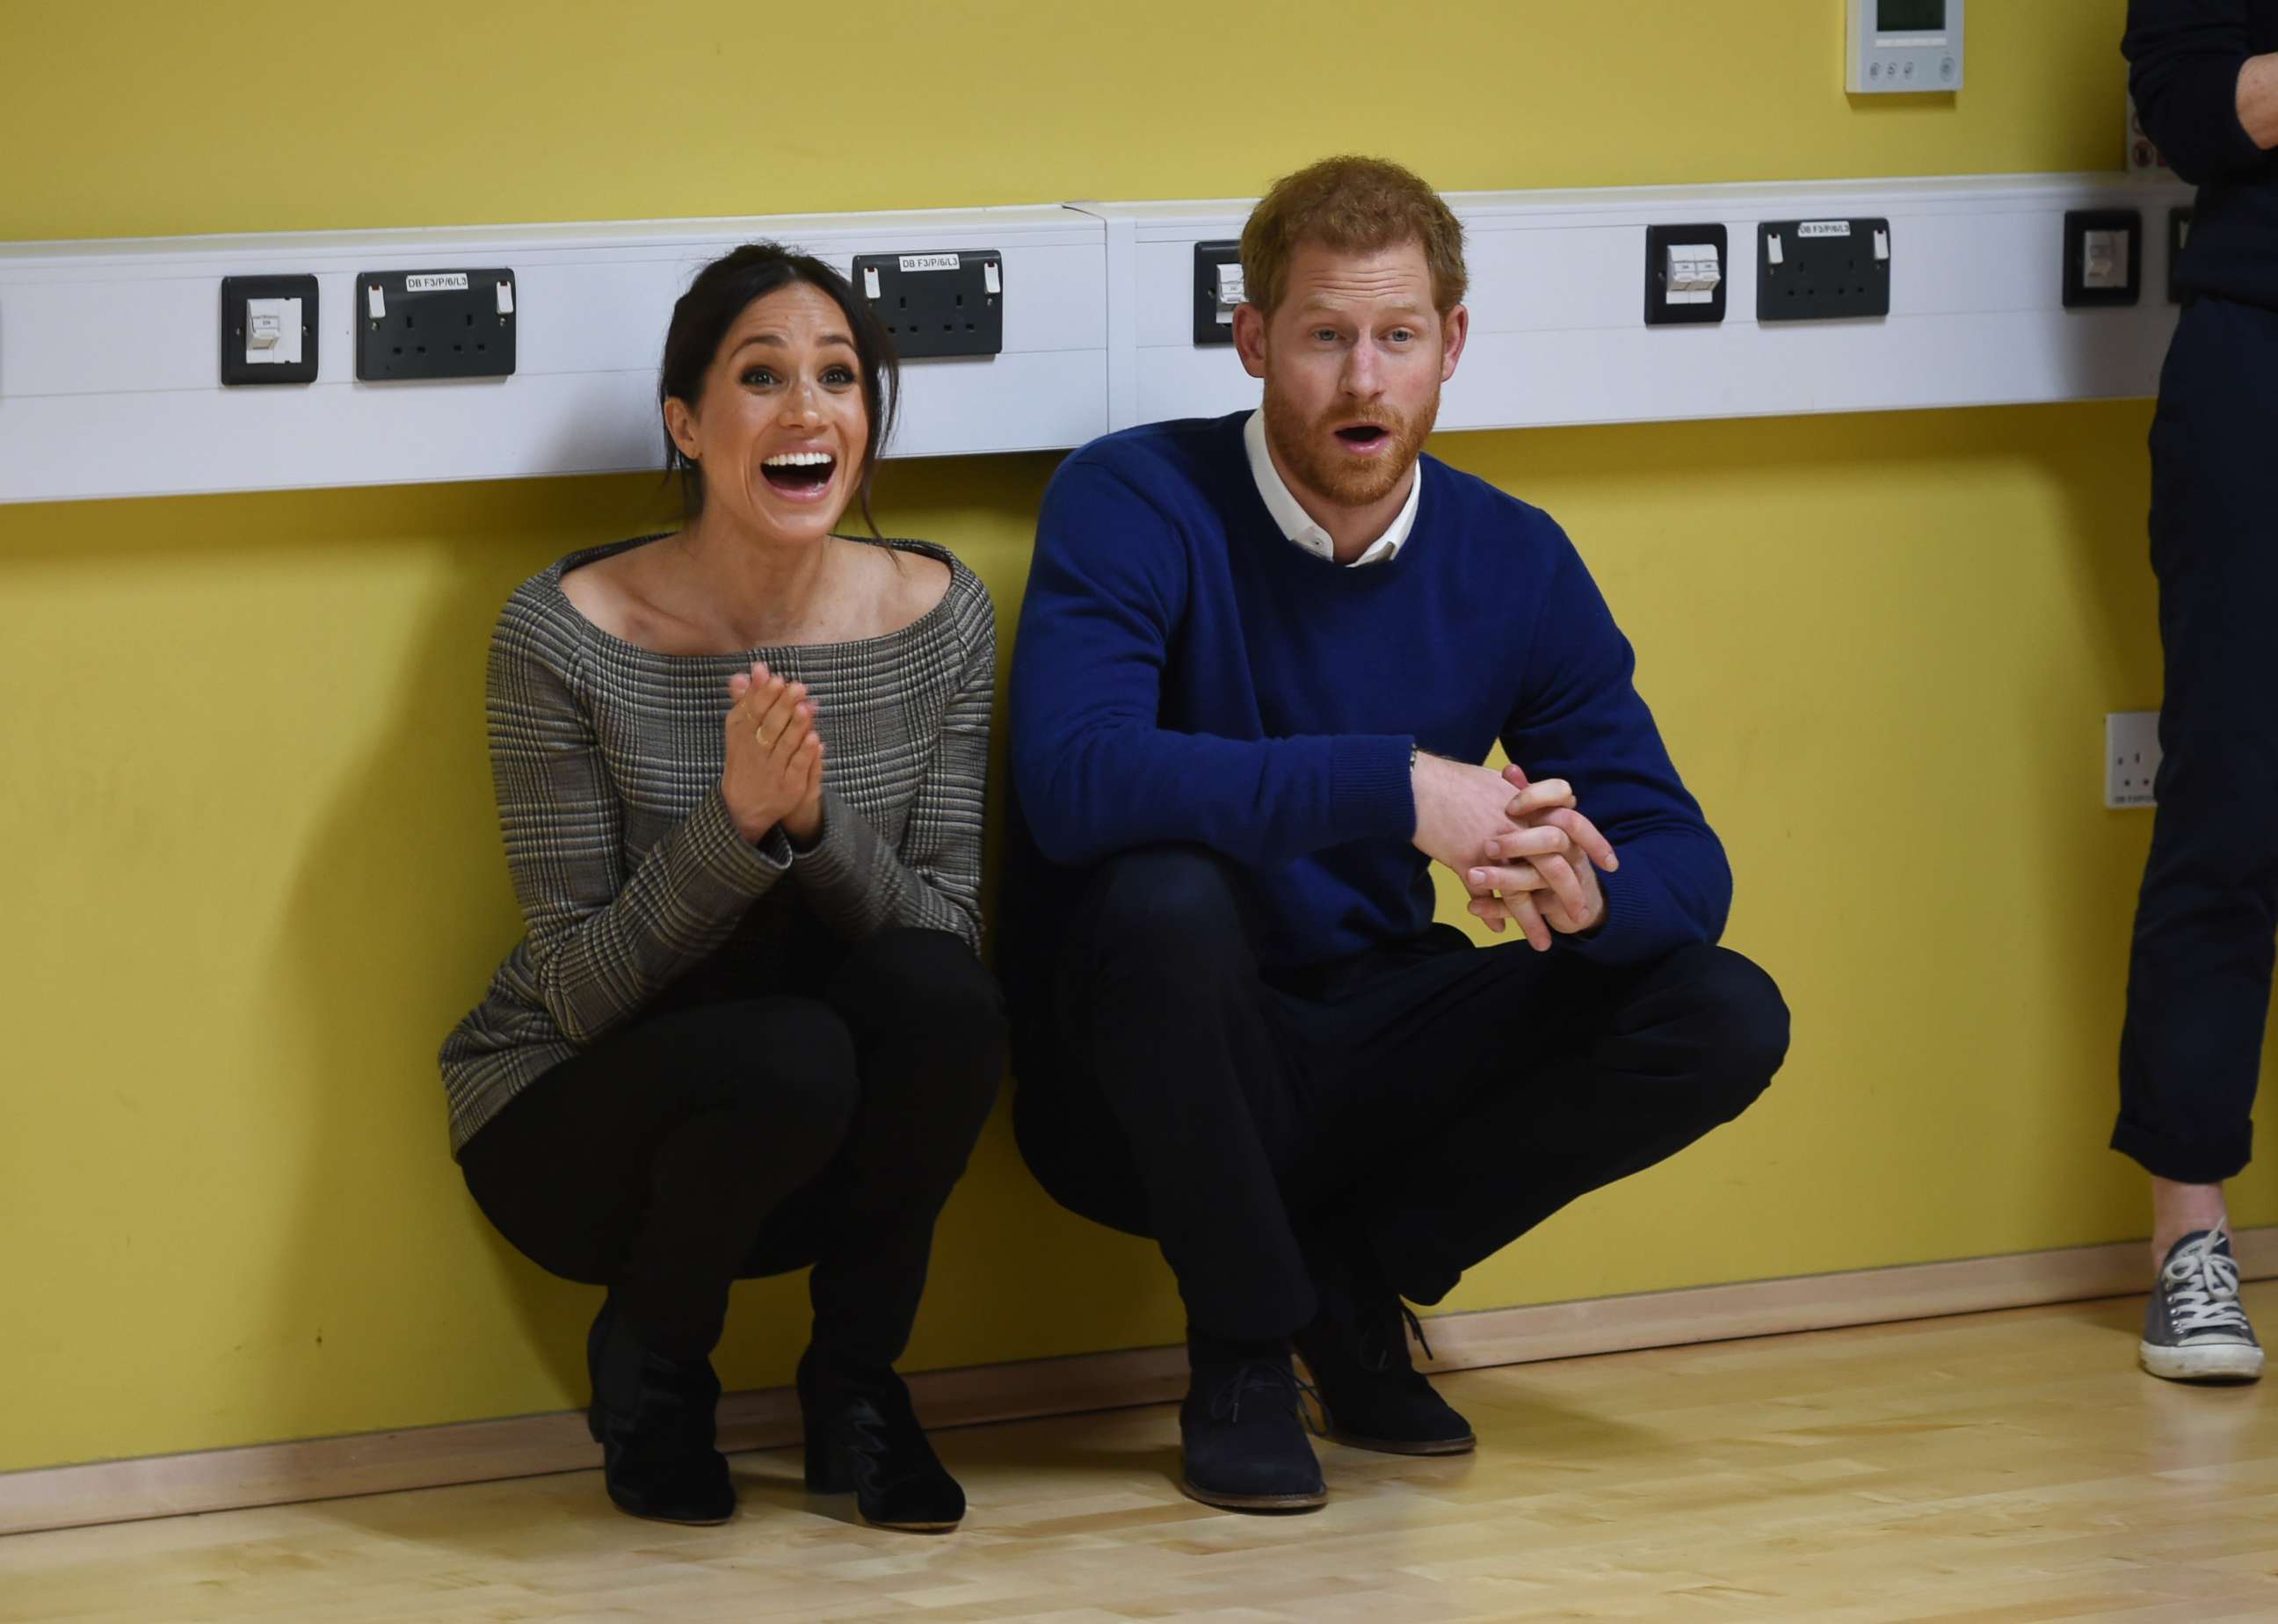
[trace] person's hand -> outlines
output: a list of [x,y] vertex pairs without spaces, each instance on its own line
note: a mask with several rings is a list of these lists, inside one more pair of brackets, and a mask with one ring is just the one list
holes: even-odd
[[721,782],[722,794],[738,832],[753,842],[802,810],[819,792],[822,742],[813,728],[814,710],[803,683],[786,682],[761,662],[729,679],[729,690],[734,703],[724,722],[725,756]]
[[[781,825],[789,838],[799,848],[811,847],[821,835],[823,759],[826,745],[818,730],[816,734],[809,779],[799,804],[782,819]],[[806,701],[811,726],[816,709],[812,698]]]
[[1472,900],[1468,909],[1499,934],[1510,923],[1517,923],[1533,948],[1542,952],[1551,946],[1551,933],[1579,934],[1595,929],[1605,915],[1597,872],[1615,873],[1619,862],[1609,842],[1578,809],[1571,785],[1560,779],[1531,783],[1522,768],[1513,764],[1500,776],[1509,789],[1518,791],[1508,799],[1504,812],[1517,832],[1490,838],[1487,861],[1460,873]]
[[1426,753],[1418,756],[1411,782],[1418,820],[1411,842],[1426,855],[1461,875],[1487,858],[1488,841],[1517,831],[1506,809],[1511,799],[1509,784],[1493,770]]

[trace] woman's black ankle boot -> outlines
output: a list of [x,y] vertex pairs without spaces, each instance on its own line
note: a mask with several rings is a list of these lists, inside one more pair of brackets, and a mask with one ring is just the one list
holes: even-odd
[[589,1331],[587,1350],[593,1399],[588,1415],[591,1434],[603,1447],[605,1481],[611,1501],[630,1514],[663,1521],[706,1525],[724,1522],[733,1514],[737,1502],[724,1460],[715,1446],[715,1416],[721,1388],[707,1358],[672,1358],[641,1346],[606,1299]]
[[967,1509],[963,1491],[940,1463],[916,1418],[906,1386],[890,1367],[860,1363],[810,1346],[799,1363],[796,1380],[805,1427],[806,1487],[825,1493],[853,1492],[862,1521],[876,1527],[906,1531],[943,1532],[956,1528]]

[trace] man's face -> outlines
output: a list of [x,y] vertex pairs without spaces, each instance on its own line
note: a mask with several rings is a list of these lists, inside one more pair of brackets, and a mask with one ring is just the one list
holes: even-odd
[[1340,507],[1369,507],[1401,488],[1435,421],[1441,386],[1455,370],[1467,327],[1467,313],[1459,305],[1444,323],[1434,308],[1432,281],[1421,244],[1412,241],[1368,253],[1340,252],[1315,243],[1302,244],[1293,255],[1280,304],[1269,318],[1249,306],[1236,311],[1235,338],[1247,370],[1264,380],[1264,420],[1268,439],[1285,473],[1308,493]]

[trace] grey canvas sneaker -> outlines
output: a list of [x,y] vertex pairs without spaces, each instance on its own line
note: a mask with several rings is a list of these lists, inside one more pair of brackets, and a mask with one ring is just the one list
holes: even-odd
[[2170,1250],[2148,1301],[2139,1356],[2143,1367],[2153,1375],[2174,1381],[2251,1382],[2261,1375],[2265,1356],[2238,1300],[2240,1276],[2225,1229],[2220,1227],[2183,1236]]

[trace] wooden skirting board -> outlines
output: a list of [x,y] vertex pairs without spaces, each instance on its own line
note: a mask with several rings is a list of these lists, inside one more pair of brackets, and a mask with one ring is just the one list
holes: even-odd
[[[1428,1322],[1436,1369],[1467,1369],[2124,1295],[2146,1289],[2144,1244],[2131,1242],[1449,1315]],[[0,1535],[585,1469],[599,1460],[580,1412],[569,1412],[0,1474]],[[930,1427],[967,1425],[1174,1400],[1185,1388],[1183,1348],[1158,1347],[921,1373],[909,1378],[919,1411]],[[720,1445],[728,1452],[785,1446],[799,1437],[797,1401],[788,1388],[730,1394],[720,1407]],[[2278,1225],[2240,1231],[2233,1241],[2246,1278],[2278,1278]]]

